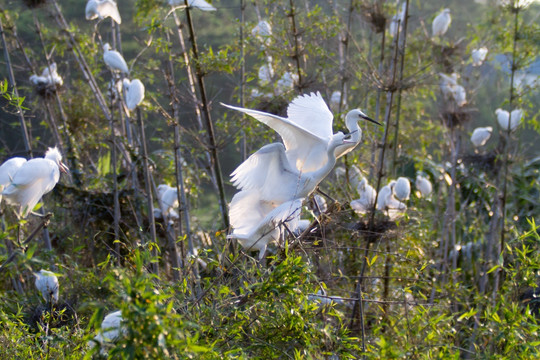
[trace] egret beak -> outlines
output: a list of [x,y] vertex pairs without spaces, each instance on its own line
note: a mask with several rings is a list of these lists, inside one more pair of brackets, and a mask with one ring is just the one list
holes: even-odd
[[60,162],[59,165],[59,170],[63,173],[67,174],[69,173],[69,169],[64,163]]
[[382,124],[374,120],[369,117],[364,115],[360,115],[363,119],[371,122],[376,124],[380,126],[382,126]]

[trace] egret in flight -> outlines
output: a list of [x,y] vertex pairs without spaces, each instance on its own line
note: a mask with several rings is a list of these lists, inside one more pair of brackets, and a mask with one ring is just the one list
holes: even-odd
[[480,147],[486,144],[489,139],[490,139],[493,129],[490,125],[489,127],[479,127],[475,129],[474,130],[471,136],[471,141],[475,147]]
[[110,17],[118,24],[121,24],[121,19],[119,11],[116,2],[113,0],[89,0],[86,5],[85,12],[86,19],[89,20],[99,19],[100,20]]
[[[328,148],[334,134],[332,128],[333,116],[319,92],[306,95],[299,96],[290,103],[287,110],[287,118],[259,111],[236,107],[224,104],[228,108],[248,114],[278,132],[282,139],[286,150],[286,156],[291,166],[302,172],[310,172],[321,168],[329,161]],[[353,109],[346,116],[346,124],[352,139],[337,146],[335,156],[338,158],[351,151],[360,143],[362,133],[358,123],[361,118],[380,125],[379,123],[371,119],[359,109]]]
[[15,157],[7,160],[0,166],[0,204],[2,199],[2,192],[7,186],[11,184],[12,181],[15,174],[23,164],[27,162],[26,158],[19,157]]
[[115,50],[111,50],[109,43],[105,43],[103,46],[104,53],[103,56],[104,61],[109,68],[114,71],[120,71],[125,74],[130,73],[126,62],[123,57],[119,52]]
[[13,177],[11,184],[1,192],[8,204],[19,206],[18,216],[25,217],[29,214],[44,194],[50,192],[58,182],[60,176],[60,172],[66,173],[70,170],[62,162],[62,156],[57,148],[48,148],[44,158],[36,158],[23,163]]
[[45,270],[41,270],[37,273],[34,273],[35,278],[35,286],[41,293],[46,302],[50,304],[57,303],[59,296],[59,283],[56,275],[52,272]]
[[450,9],[446,8],[434,18],[432,25],[433,38],[434,37],[439,36],[443,36],[447,31],[451,23]]

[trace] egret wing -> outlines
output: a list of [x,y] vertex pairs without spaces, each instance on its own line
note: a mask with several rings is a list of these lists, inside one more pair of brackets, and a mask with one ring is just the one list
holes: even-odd
[[99,14],[100,17],[103,18],[111,17],[116,23],[121,24],[121,18],[118,10],[117,5],[114,1],[110,0],[106,0],[98,3],[97,10]]
[[16,157],[9,159],[3,163],[0,167],[0,192],[3,187],[9,185],[12,181],[15,174],[20,168],[23,164],[27,162],[27,160],[23,158],[19,157]]
[[197,8],[203,11],[216,11],[217,9],[213,6],[204,0],[190,0],[189,3],[190,6],[196,8]]
[[308,95],[297,96],[289,105],[287,110],[288,120],[294,123],[320,138],[325,139],[329,138],[333,135],[333,131],[332,127],[333,123],[333,115],[319,92]]

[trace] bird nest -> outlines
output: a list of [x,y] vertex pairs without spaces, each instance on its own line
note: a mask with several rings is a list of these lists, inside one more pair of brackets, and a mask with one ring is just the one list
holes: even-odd
[[266,112],[280,116],[285,117],[287,116],[287,109],[289,102],[285,98],[281,96],[273,97],[268,98],[264,97],[259,98],[258,103],[253,107],[261,111]]
[[40,326],[42,328],[48,327],[53,328],[59,328],[67,325],[77,323],[77,316],[72,303],[66,302],[52,305],[39,304],[34,309],[30,309],[26,317],[26,323],[35,331],[39,331]]
[[385,217],[376,217],[371,225],[368,220],[362,220],[353,225],[353,229],[361,233],[367,241],[371,242],[375,242],[379,240],[391,238],[395,236],[395,232],[398,228],[396,222],[389,219]]
[[360,6],[361,14],[370,25],[375,33],[383,33],[385,30],[387,19],[385,15],[381,6],[380,6],[378,2],[374,4],[361,4]]
[[454,72],[455,57],[460,57],[463,55],[464,49],[460,46],[461,40],[455,43],[445,44],[433,43],[432,53],[434,62],[443,66],[443,72],[448,73]]
[[40,96],[48,99],[53,98],[56,92],[59,91],[60,87],[54,84],[38,84],[34,86],[34,88],[35,92]]
[[472,110],[464,107],[460,107],[454,104],[453,102],[449,101],[446,105],[446,107],[442,114],[441,114],[444,125],[449,128],[454,128],[459,126],[469,121],[471,117]]
[[48,0],[23,0],[23,1],[27,7],[32,8],[34,8],[42,6],[46,4]]
[[483,171],[490,171],[494,170],[497,162],[497,155],[493,152],[482,154],[467,154],[463,156],[463,162],[468,166],[466,167],[472,168],[479,169]]

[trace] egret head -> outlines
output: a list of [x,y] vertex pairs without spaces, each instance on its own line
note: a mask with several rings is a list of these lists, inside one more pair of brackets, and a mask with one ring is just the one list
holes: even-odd
[[103,46],[103,50],[105,51],[109,51],[111,49],[111,45],[110,47],[109,43],[105,43]]
[[382,125],[380,123],[372,119],[359,109],[354,109],[350,111],[349,111],[346,116],[346,122],[347,124],[351,122],[356,122],[361,119],[363,119],[369,121],[378,125]]
[[62,162],[62,156],[60,152],[57,147],[53,147],[55,148],[49,148],[47,152],[45,154],[45,159],[47,159],[51,160],[57,164],[59,168],[60,171],[67,174],[69,172],[69,168],[64,164]]
[[448,14],[450,13],[450,9],[449,8],[445,8],[443,11],[443,13]]

